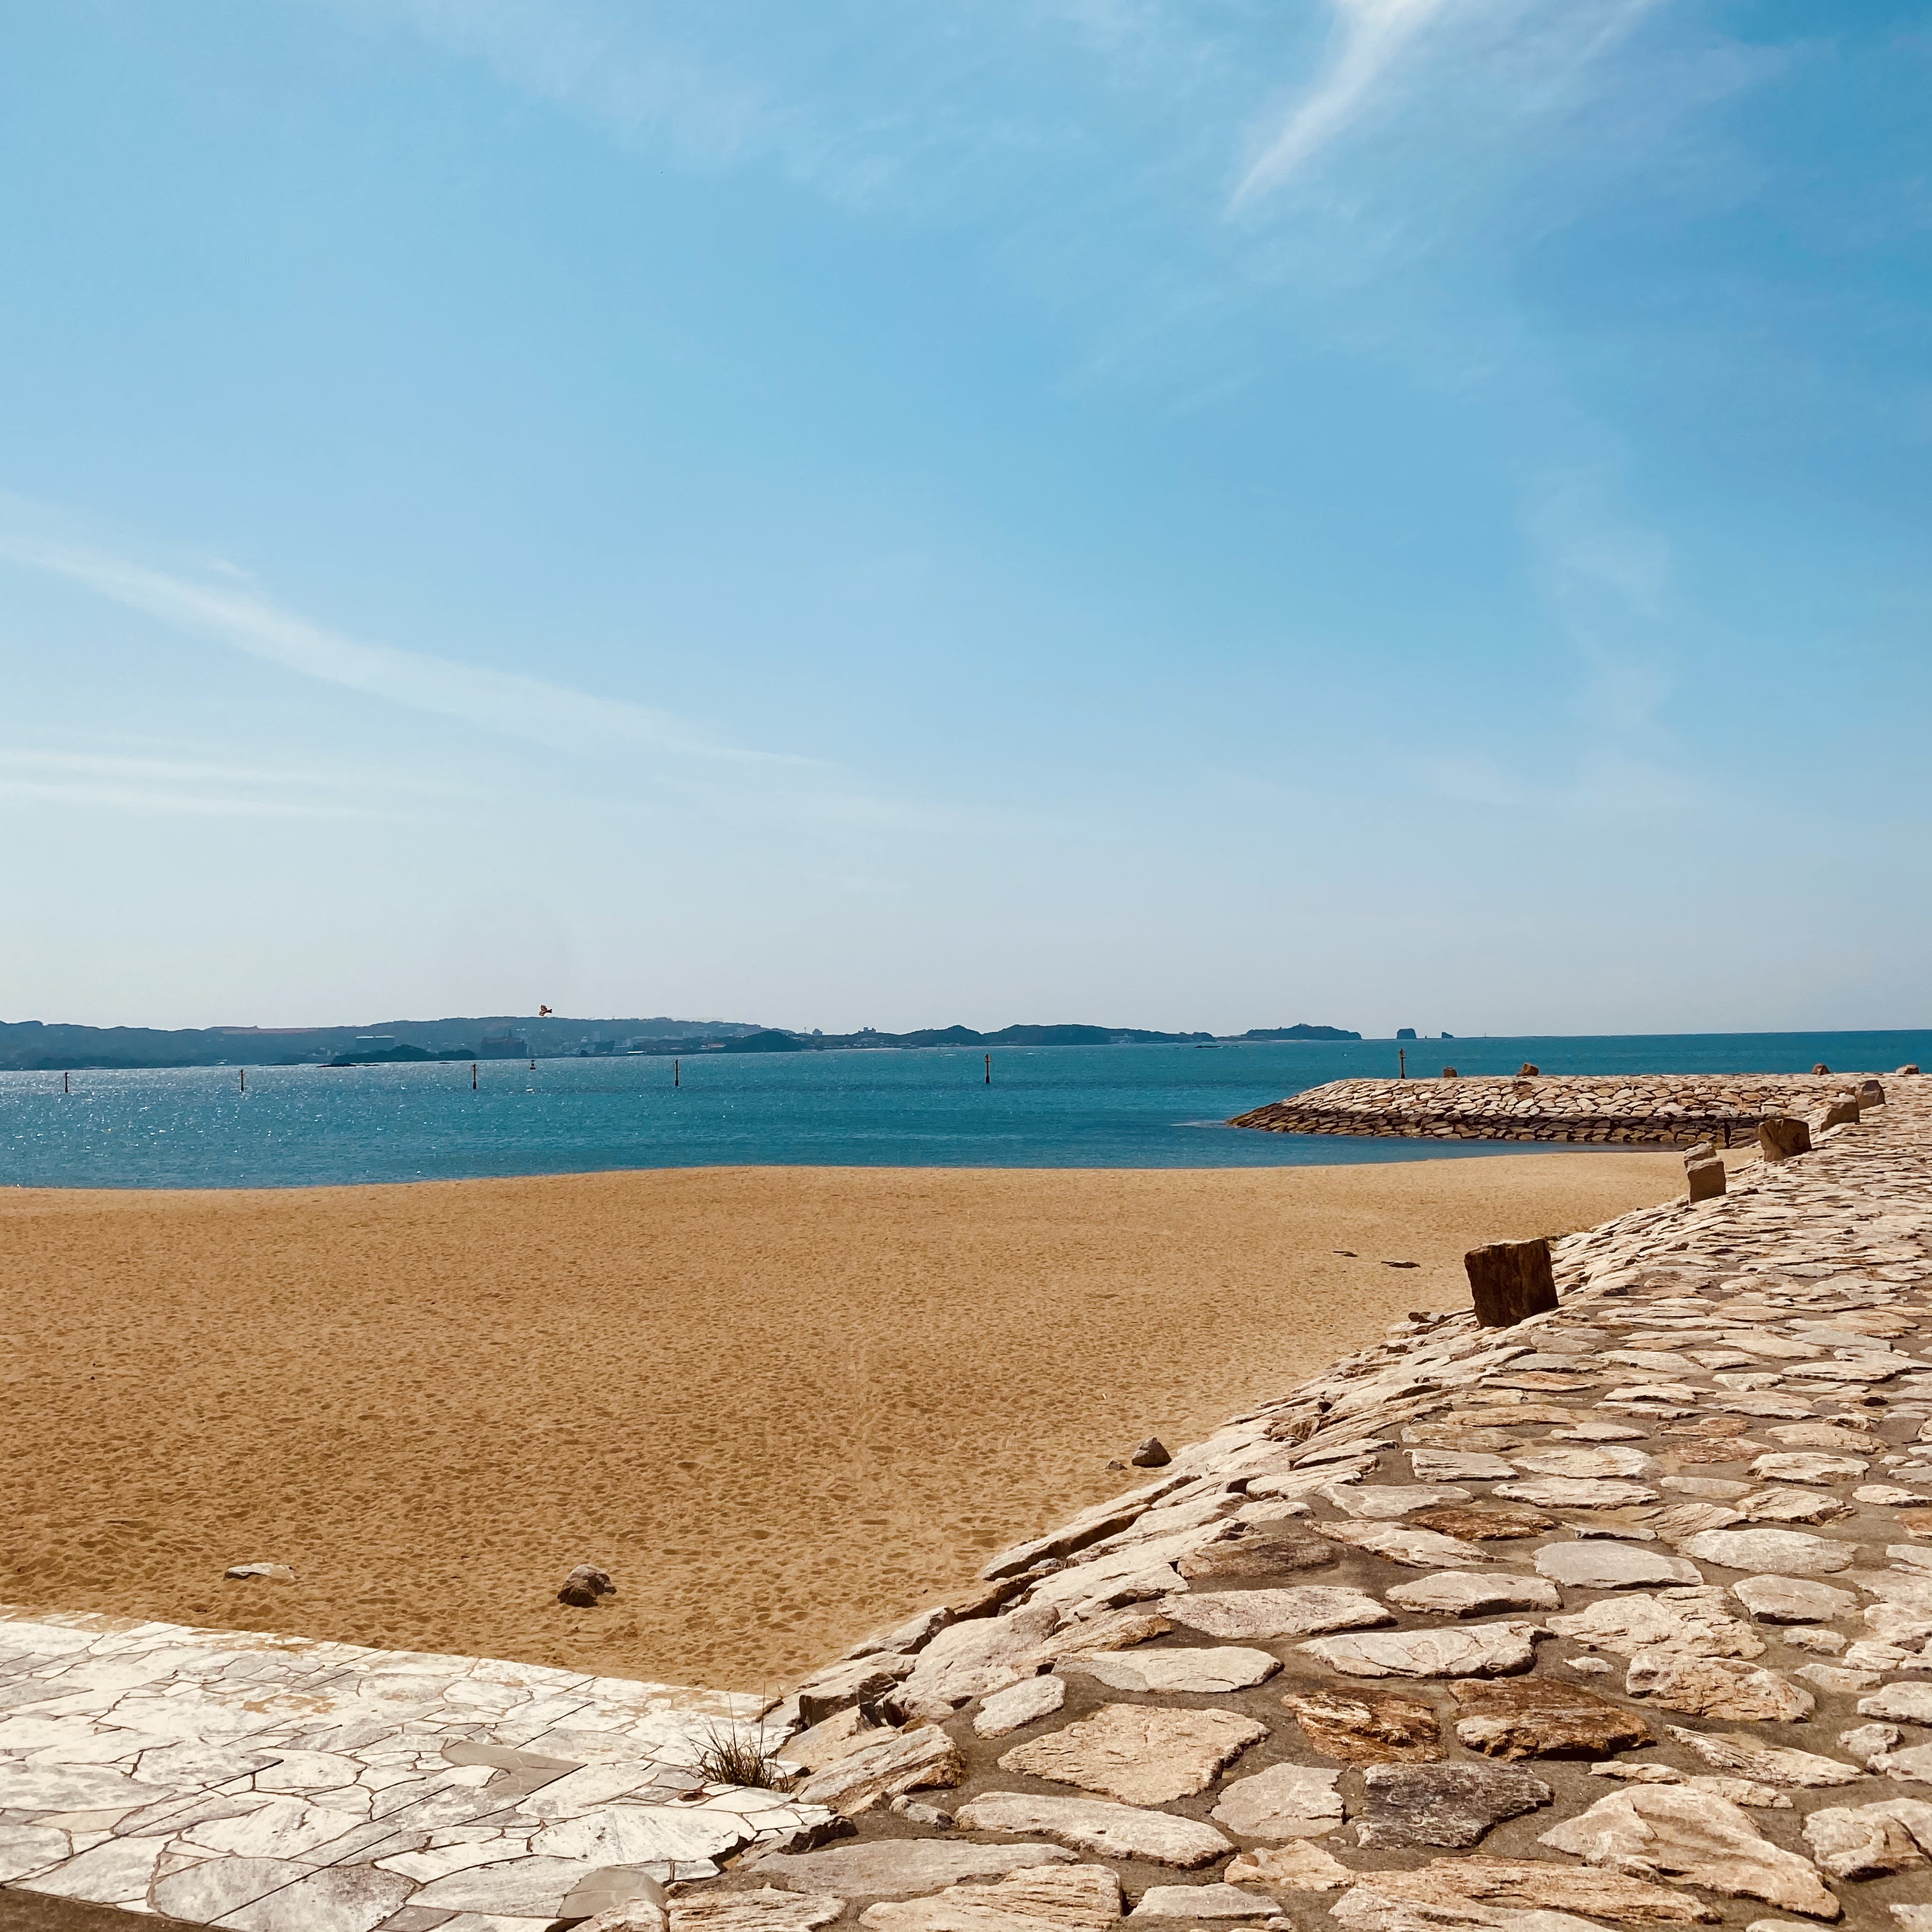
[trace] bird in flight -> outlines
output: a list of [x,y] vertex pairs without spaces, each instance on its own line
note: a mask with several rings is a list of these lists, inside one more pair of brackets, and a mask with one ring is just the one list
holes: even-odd
[[548,1005],[539,1004],[538,1017],[547,1017],[551,1016],[553,1010]]

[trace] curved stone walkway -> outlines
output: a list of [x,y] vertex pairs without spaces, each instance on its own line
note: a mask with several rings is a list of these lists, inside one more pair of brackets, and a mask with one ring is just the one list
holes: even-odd
[[793,1932],[854,1920],[872,1932],[1034,1932],[1231,1927],[1573,1932],[1622,1925],[1932,1927],[1932,1094],[1898,1078],[1888,1102],[1786,1165],[1746,1169],[1721,1198],[1642,1210],[1555,1245],[1560,1307],[1506,1330],[1428,1316],[1186,1450],[1149,1483],[993,1560],[976,1598],[927,1612],[818,1672],[776,1714],[799,1783],[786,1794],[693,1787],[689,1766],[706,1732],[751,1713],[722,1698],[514,1666],[68,1618],[0,1624],[0,1872],[23,1886],[262,1932],[523,1932],[594,1915],[602,1931]]
[[742,1858],[722,1883],[772,1924],[856,1917],[873,1932],[1024,1932],[1039,1924],[1260,1925],[1582,1932],[1586,1926],[1828,1923],[1932,1930],[1932,1094],[1906,1078],[1856,1125],[1822,1132],[1810,1155],[1744,1170],[1724,1198],[1644,1210],[1555,1245],[1560,1307],[1508,1330],[1426,1316],[1184,1454],[1144,1489],[988,1564],[988,1588],[1012,1593],[992,1615],[900,1634],[806,1684],[794,1756],[820,1765],[797,1792],[851,1815],[854,1837],[817,1850]]

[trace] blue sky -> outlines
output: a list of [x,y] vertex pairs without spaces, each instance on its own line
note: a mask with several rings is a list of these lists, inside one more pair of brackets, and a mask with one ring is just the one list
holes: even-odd
[[56,1],[12,14],[0,67],[0,753],[4,1017],[185,1025],[524,1010],[724,1016],[828,1028],[1065,1018],[1225,1029],[1311,1018],[1380,1033],[1720,1030],[1927,1024],[1932,707],[1932,18],[1924,8],[1656,0],[662,0]]

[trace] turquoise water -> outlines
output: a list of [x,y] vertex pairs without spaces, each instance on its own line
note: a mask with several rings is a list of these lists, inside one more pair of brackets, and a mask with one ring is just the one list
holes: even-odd
[[[1478,1144],[1264,1133],[1226,1128],[1226,1118],[1323,1081],[1396,1072],[1391,1042],[998,1049],[988,1088],[976,1049],[687,1057],[676,1089],[670,1060],[655,1058],[483,1064],[474,1093],[468,1063],[334,1070],[308,1067],[250,1070],[244,1096],[234,1068],[76,1072],[64,1095],[59,1073],[0,1073],[0,1184],[36,1186],[205,1187],[314,1185],[691,1166],[770,1164],[1056,1167],[1256,1167],[1502,1156],[1511,1150]],[[1817,1060],[1847,1071],[1932,1062],[1932,1031],[1888,1033],[1436,1040],[1406,1042],[1410,1072],[1513,1072],[1527,1058],[1549,1074],[1805,1071]]]

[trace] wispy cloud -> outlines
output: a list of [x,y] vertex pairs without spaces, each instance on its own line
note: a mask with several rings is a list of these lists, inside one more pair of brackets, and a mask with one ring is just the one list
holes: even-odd
[[295,673],[509,736],[569,749],[614,743],[640,747],[685,758],[743,766],[810,767],[815,760],[731,746],[668,712],[620,699],[599,696],[543,680],[394,648],[362,643],[296,615],[250,590],[192,580],[83,547],[20,532],[0,533],[0,557],[59,577],[176,628],[213,639]]
[[1316,88],[1294,108],[1245,172],[1229,202],[1231,211],[1279,186],[1314,154],[1345,130],[1363,110],[1375,88],[1406,46],[1443,8],[1446,0],[1334,0],[1338,47],[1327,71]]
[[400,795],[418,795],[434,788],[362,771],[336,772],[230,765],[204,758],[160,758],[0,746],[0,796],[40,802],[208,817],[268,818],[338,820],[393,816]]
[[[220,565],[223,581],[212,582],[112,555],[89,544],[44,536],[23,515],[12,530],[0,526],[0,560],[44,572],[188,634],[208,638],[284,669],[400,706],[590,760],[601,755],[628,788],[640,784],[713,818],[769,827],[776,823],[900,834],[985,833],[1038,827],[1036,816],[1015,808],[960,807],[896,795],[830,760],[734,746],[674,713],[541,680],[352,638],[290,610],[250,586],[236,566]],[[13,786],[63,784],[128,792],[134,773],[97,773],[91,781],[76,770],[58,778],[17,773]],[[209,810],[221,809],[220,794],[205,794]]]

